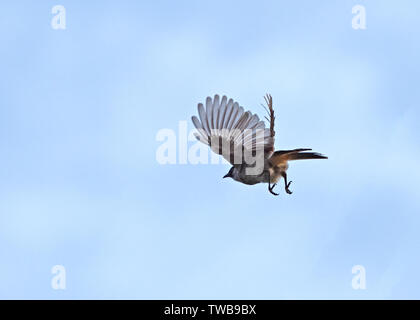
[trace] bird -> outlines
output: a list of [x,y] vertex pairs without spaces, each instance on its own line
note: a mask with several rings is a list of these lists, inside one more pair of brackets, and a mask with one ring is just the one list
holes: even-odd
[[239,103],[224,95],[220,98],[217,93],[213,98],[207,97],[205,103],[198,103],[198,117],[194,115],[191,119],[198,132],[193,132],[197,140],[209,146],[213,152],[223,156],[232,166],[228,172],[223,178],[231,178],[238,182],[249,185],[254,185],[260,183],[268,183],[268,191],[275,196],[280,195],[273,190],[283,177],[285,193],[291,194],[290,185],[293,181],[288,181],[287,173],[288,161],[314,159],[329,159],[325,155],[315,152],[308,148],[303,148],[275,151],[274,147],[275,135],[275,118],[272,95],[268,94],[264,96],[266,106],[262,105],[268,114],[265,118],[270,124],[266,129],[265,121],[260,119],[258,115],[245,110]]

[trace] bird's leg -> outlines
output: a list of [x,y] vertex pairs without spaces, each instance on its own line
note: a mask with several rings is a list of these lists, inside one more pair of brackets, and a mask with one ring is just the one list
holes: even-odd
[[273,184],[272,187],[269,181],[269,185],[268,189],[270,193],[276,196],[280,195],[279,194],[274,192],[273,189],[276,185],[277,184]]
[[285,184],[285,190],[288,194],[292,194],[292,191],[289,190],[289,187],[292,181],[287,182],[287,176],[286,172],[282,172],[282,177],[284,178]]
[[270,176],[268,171],[268,189],[270,193],[276,196],[280,195],[279,194],[274,192],[273,190],[276,185],[276,183],[274,183],[271,187],[271,181]]

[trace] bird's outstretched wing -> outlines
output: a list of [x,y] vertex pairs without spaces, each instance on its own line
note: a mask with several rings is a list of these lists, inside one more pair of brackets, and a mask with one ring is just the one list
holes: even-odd
[[219,95],[215,95],[213,99],[207,96],[205,109],[202,103],[198,103],[198,112],[199,118],[193,116],[192,121],[199,132],[194,134],[198,140],[207,145],[209,145],[214,152],[221,155],[232,164],[237,164],[242,163],[245,152],[252,153],[261,152],[266,159],[271,155],[274,149],[274,114],[271,96],[267,95],[266,100],[269,109],[270,123],[270,129],[265,127],[264,121],[261,121],[257,115],[247,111],[236,102],[224,96],[220,99]]

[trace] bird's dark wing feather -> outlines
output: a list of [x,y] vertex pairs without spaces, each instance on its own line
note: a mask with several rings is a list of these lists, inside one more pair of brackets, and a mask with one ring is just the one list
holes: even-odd
[[273,105],[273,100],[271,95],[270,94],[266,94],[265,99],[268,109],[266,108],[267,114],[268,112],[268,117],[265,117],[270,124],[270,128],[271,144],[267,144],[264,150],[265,152],[265,158],[269,158],[272,154],[274,151],[274,141],[275,133],[274,129],[275,121],[275,117]]

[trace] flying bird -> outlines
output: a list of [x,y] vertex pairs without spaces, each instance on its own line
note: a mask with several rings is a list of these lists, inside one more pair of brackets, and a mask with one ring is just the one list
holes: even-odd
[[288,162],[292,160],[321,159],[328,159],[324,155],[314,152],[309,152],[313,149],[304,148],[274,151],[274,141],[275,133],[274,129],[275,119],[272,96],[267,94],[264,98],[267,105],[266,110],[269,116],[264,118],[270,123],[267,129],[264,121],[259,119],[258,115],[245,111],[238,103],[224,96],[220,99],[219,95],[215,95],[214,98],[207,97],[204,108],[203,103],[198,104],[198,118],[194,115],[191,120],[198,131],[194,133],[196,138],[201,142],[209,146],[213,151],[222,156],[233,165],[224,178],[231,178],[239,182],[249,185],[260,183],[268,183],[268,191],[276,196],[280,195],[272,190],[283,177],[286,193],[292,194],[289,188],[292,181],[288,181],[287,174]]

